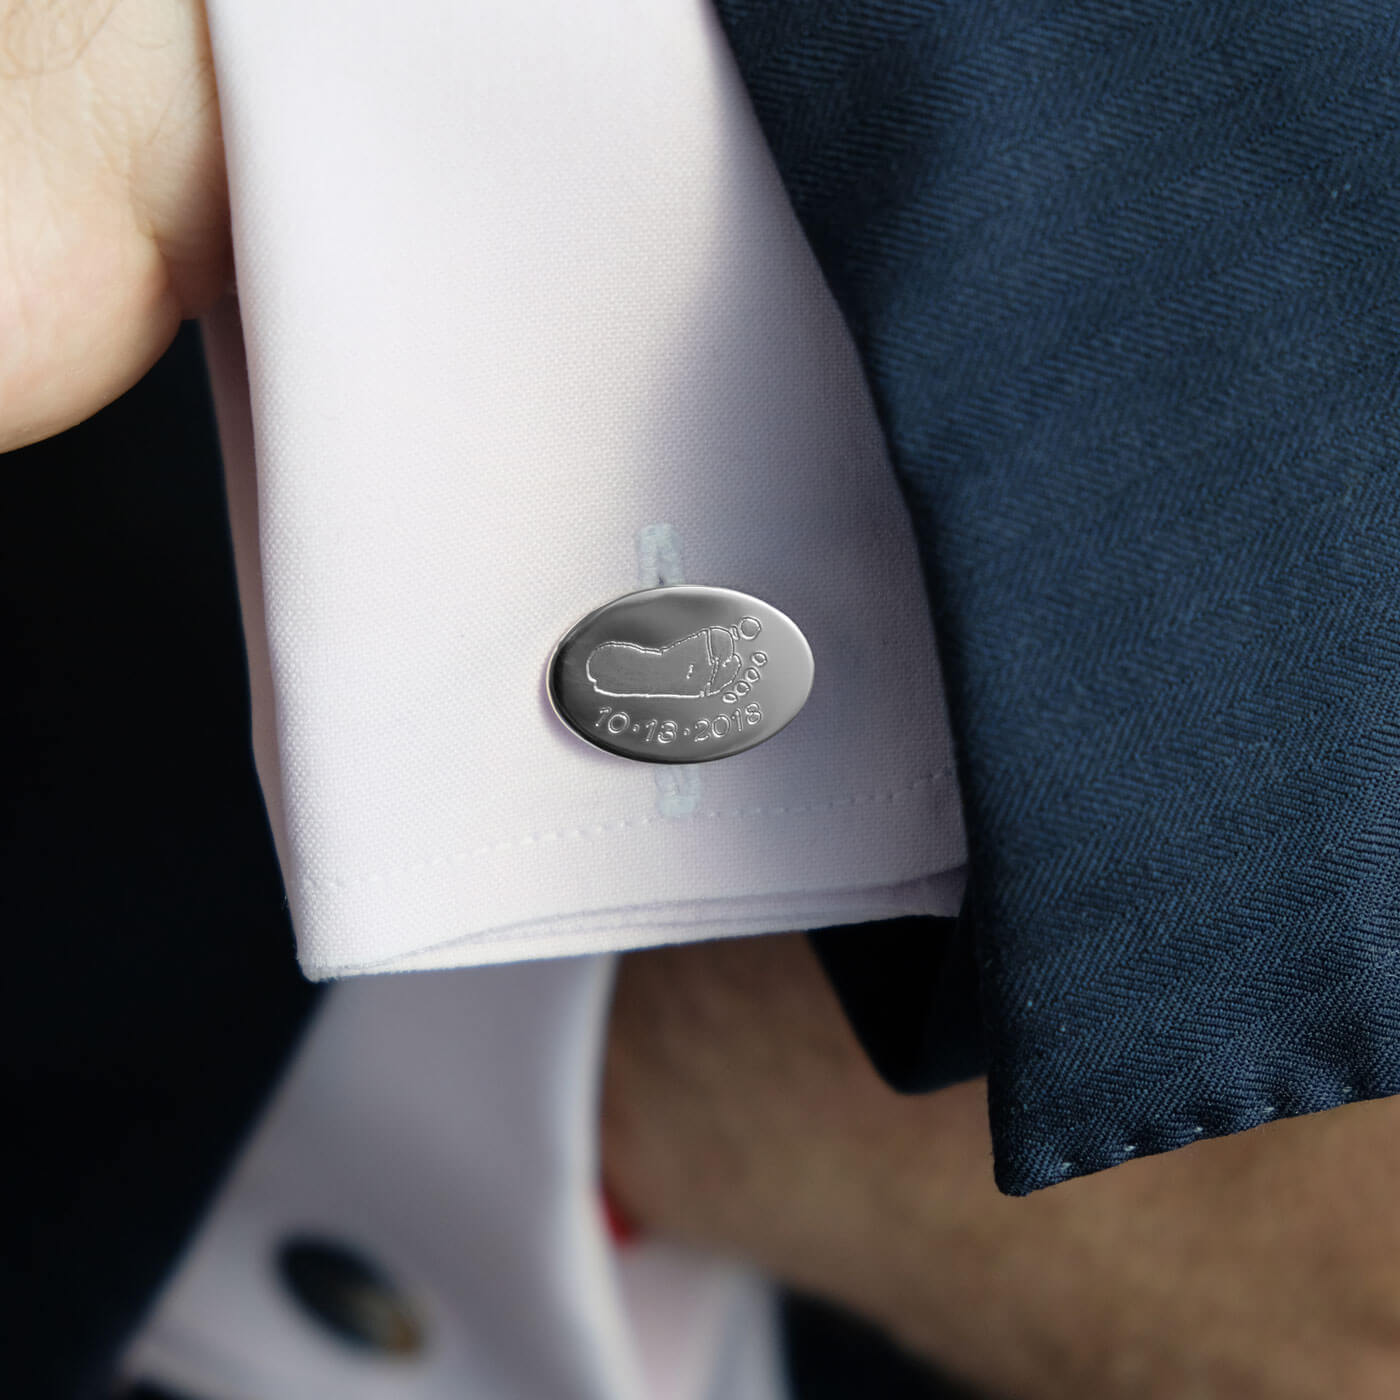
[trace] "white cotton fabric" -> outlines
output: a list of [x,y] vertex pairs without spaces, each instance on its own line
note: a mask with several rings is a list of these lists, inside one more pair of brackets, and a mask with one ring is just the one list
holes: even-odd
[[[312,976],[495,962],[956,909],[964,845],[937,665],[913,540],[851,344],[792,215],[717,28],[702,0],[403,0],[211,0],[208,6],[228,154],[247,383],[230,308],[209,326],[252,659],[259,755],[304,969]],[[743,755],[703,767],[668,797],[647,767],[595,751],[564,730],[544,699],[544,666],[555,641],[581,615],[638,584],[638,536],[670,525],[689,580],[756,593],[800,623],[817,659],[809,706],[783,734]]]
[[[786,1394],[771,1286],[750,1273],[653,1243],[615,1251],[603,1227],[597,1185],[596,1099],[611,959],[599,957],[350,982],[331,991],[311,1027],[301,1052],[123,1364],[124,1377],[211,1400],[780,1400]],[[356,1250],[391,1278],[425,1321],[426,1345],[417,1357],[389,1358],[346,1344],[309,1316],[280,1282],[274,1265],[280,1243],[307,1234]]]

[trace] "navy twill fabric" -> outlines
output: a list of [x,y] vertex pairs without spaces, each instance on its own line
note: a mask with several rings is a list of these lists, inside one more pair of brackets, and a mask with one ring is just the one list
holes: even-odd
[[1393,0],[837,3],[830,0],[718,0],[720,14],[796,209],[860,347],[920,538],[943,653],[973,848],[970,902],[984,1002],[998,1183],[1014,1194],[1266,1121],[1400,1091],[1400,10]]

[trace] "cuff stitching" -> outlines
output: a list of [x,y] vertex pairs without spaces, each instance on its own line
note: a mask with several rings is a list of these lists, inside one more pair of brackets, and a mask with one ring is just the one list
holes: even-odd
[[[301,875],[299,883],[307,890],[343,892],[424,873],[431,869],[463,864],[474,859],[548,843],[596,838],[649,826],[667,820],[659,814],[587,827],[576,827],[528,834],[521,837],[464,851],[423,859],[388,871],[341,879],[327,876]],[[951,775],[954,767],[949,765],[935,772],[927,774],[902,787],[794,806],[763,806],[694,812],[687,821],[742,819],[764,815],[800,815],[879,802],[894,802]]]

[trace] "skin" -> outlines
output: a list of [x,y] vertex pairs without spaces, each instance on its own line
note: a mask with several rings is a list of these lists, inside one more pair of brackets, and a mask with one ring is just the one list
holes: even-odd
[[199,313],[215,300],[232,276],[227,197],[217,105],[202,6],[182,0],[0,1],[0,451],[37,440],[81,421],[134,383],[169,345],[183,317]]
[[[610,1030],[601,1125],[605,1176],[624,1208],[649,1231],[754,1261],[779,1277],[851,1306],[990,1394],[1032,1399],[1317,1400],[1386,1400],[1400,1393],[1400,1212],[1395,1209],[1400,1117],[1395,1101],[1358,1105],[1134,1163],[1015,1202],[992,1189],[983,1087],[973,1084],[921,1099],[894,1096],[871,1073],[802,939],[790,936],[639,953],[623,960]],[[135,382],[169,344],[181,318],[204,310],[225,291],[232,276],[223,156],[203,9],[188,0],[0,0],[0,451],[74,425]]]
[[610,1193],[644,1230],[759,1263],[772,1274],[878,1320],[908,1345],[990,1395],[1029,1400],[1368,1400],[1400,1395],[1400,1105],[1394,1100],[1354,1105],[1131,1163],[1018,1200],[999,1196],[992,1181],[984,1085],[975,1082],[929,1096],[902,1097],[885,1088],[870,1068],[803,938],[789,935],[629,954],[622,962],[615,996],[604,1085],[603,1156]]

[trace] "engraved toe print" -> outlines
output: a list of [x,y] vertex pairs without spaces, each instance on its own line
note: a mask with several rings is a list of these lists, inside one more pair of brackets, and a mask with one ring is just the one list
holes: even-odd
[[745,618],[738,628],[712,627],[699,630],[658,649],[620,641],[607,641],[594,648],[586,661],[586,674],[597,694],[613,697],[665,699],[698,698],[715,695],[726,689],[740,672],[746,661],[738,649],[744,623],[756,621]]

